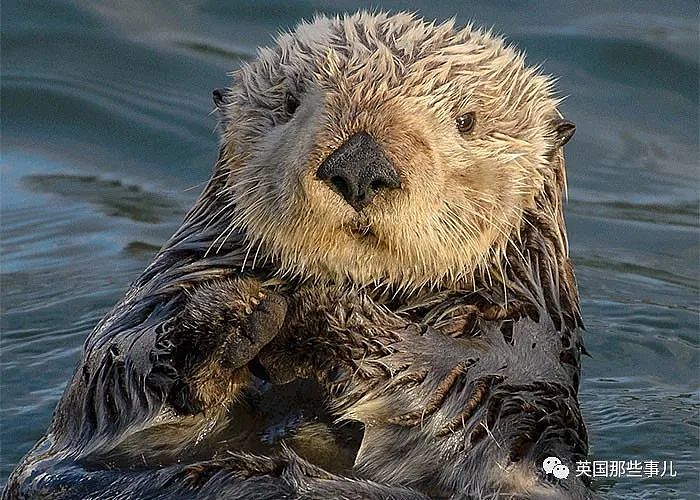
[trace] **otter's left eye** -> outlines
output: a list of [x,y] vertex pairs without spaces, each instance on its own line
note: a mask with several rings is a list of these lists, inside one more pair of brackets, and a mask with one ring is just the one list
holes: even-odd
[[299,100],[295,96],[288,92],[285,97],[285,110],[288,115],[293,115],[296,110],[300,104]]
[[476,124],[476,113],[470,112],[460,116],[456,120],[456,125],[458,129],[461,134],[466,134],[471,132]]

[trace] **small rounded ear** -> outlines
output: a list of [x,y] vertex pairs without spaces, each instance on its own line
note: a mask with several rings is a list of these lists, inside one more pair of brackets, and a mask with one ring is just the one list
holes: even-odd
[[220,109],[225,105],[225,98],[228,91],[224,88],[220,88],[213,90],[212,94],[214,103],[217,108]]
[[557,118],[553,123],[554,128],[556,136],[554,142],[555,148],[559,148],[565,145],[571,138],[574,135],[576,127],[575,124],[563,118]]

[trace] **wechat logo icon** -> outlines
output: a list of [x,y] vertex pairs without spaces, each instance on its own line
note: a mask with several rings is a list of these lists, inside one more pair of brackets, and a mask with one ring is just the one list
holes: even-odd
[[566,465],[562,464],[560,459],[556,457],[551,456],[546,458],[543,462],[543,467],[544,471],[548,474],[552,474],[558,479],[566,479],[569,475],[569,469]]

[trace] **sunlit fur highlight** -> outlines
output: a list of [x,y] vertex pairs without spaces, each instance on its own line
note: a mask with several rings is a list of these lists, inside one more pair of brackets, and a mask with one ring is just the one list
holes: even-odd
[[[216,223],[224,228],[213,249],[237,231],[248,236],[247,265],[271,259],[283,275],[327,281],[349,281],[358,285],[382,285],[413,290],[429,286],[474,286],[474,275],[501,275],[509,241],[516,248],[525,209],[535,209],[534,200],[554,178],[558,163],[552,161],[554,134],[552,123],[558,116],[550,78],[525,65],[523,56],[497,36],[470,26],[457,31],[452,21],[437,25],[404,13],[394,15],[362,13],[332,18],[321,17],[299,25],[293,33],[279,35],[273,47],[260,49],[257,59],[234,73],[221,113],[222,147],[227,183],[216,195],[227,202]],[[368,132],[380,145],[402,179],[402,189],[381,194],[359,215],[314,174],[326,157],[359,130]],[[471,133],[462,137],[455,125],[456,116],[475,111],[478,123]],[[284,103],[287,91],[297,96],[302,104],[293,116],[286,116]],[[543,215],[556,227],[558,210]]]

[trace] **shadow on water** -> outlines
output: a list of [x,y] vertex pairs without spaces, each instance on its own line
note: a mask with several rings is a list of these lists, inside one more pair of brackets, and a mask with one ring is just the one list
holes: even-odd
[[84,176],[61,174],[51,175],[33,175],[22,178],[22,183],[30,190],[42,193],[52,193],[69,199],[75,202],[87,202],[94,205],[107,216],[124,217],[138,222],[153,223],[159,223],[172,218],[173,214],[182,213],[183,208],[173,200],[161,194],[146,191],[137,185],[128,185],[118,180],[110,180],[100,179],[95,176]]

